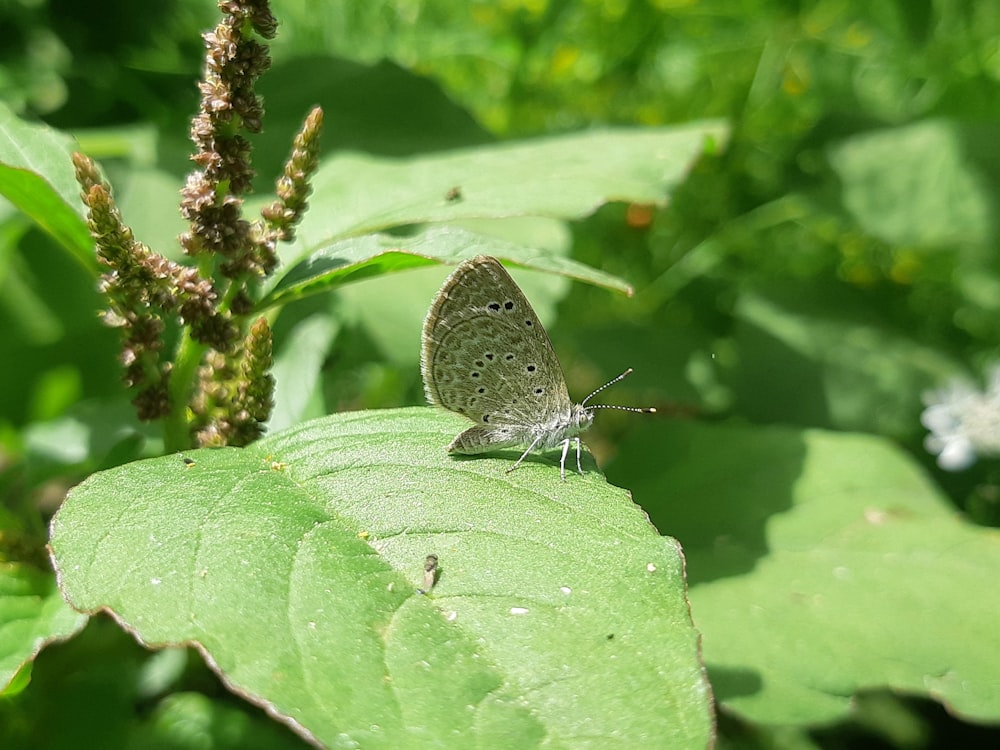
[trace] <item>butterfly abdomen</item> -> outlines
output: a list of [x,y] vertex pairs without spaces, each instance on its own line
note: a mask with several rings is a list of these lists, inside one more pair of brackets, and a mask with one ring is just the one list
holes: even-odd
[[460,433],[451,443],[447,449],[449,453],[470,454],[477,454],[501,448],[530,444],[534,438],[529,430],[507,425],[496,427],[489,427],[476,425]]

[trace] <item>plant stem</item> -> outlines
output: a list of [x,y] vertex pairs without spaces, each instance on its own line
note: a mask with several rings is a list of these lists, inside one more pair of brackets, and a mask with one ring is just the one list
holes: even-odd
[[197,370],[206,346],[191,338],[189,329],[185,326],[182,331],[168,387],[168,393],[171,406],[170,412],[164,420],[164,451],[170,453],[191,448],[188,405],[194,385]]

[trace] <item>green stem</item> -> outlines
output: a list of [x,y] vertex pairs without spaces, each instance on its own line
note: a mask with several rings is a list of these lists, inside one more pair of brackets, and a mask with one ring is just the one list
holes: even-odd
[[184,327],[168,385],[168,392],[171,409],[164,421],[164,447],[166,454],[191,448],[188,404],[194,387],[198,368],[206,346],[192,339],[188,328]]
[[231,279],[218,305],[219,311],[229,311],[232,305],[233,300],[243,287],[240,279]]

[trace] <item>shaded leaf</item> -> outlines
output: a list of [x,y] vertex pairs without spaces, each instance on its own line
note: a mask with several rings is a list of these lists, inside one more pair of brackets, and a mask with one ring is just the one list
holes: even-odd
[[[493,137],[470,113],[444,92],[439,82],[405,69],[379,54],[371,64],[329,56],[310,55],[293,59],[275,58],[275,64],[259,82],[259,91],[268,104],[268,126],[255,142],[257,163],[262,175],[278,175],[287,156],[289,145],[310,105],[320,105],[325,111],[325,125],[321,145],[326,152],[351,150],[394,155],[441,150],[491,141]],[[324,14],[324,10],[318,6],[308,9],[311,18]],[[400,112],[407,113],[401,121]]]
[[866,230],[888,242],[924,246],[972,243],[983,245],[994,243],[998,232],[996,221],[996,198],[1000,184],[1000,164],[995,147],[995,124],[970,126],[957,121],[933,120],[854,136],[829,147],[830,162],[841,182],[845,207]]
[[328,314],[318,312],[297,322],[284,338],[281,346],[274,359],[272,374],[275,379],[274,406],[268,424],[268,431],[278,431],[299,422],[317,400],[320,392],[318,385],[324,362],[339,328],[338,323]]
[[20,669],[48,643],[68,638],[80,630],[87,621],[87,617],[74,611],[66,604],[55,585],[55,580],[51,573],[26,564],[0,561],[0,696]]
[[[1000,720],[1000,664],[995,614],[1000,611],[1000,589],[985,583],[984,572],[1000,568],[1000,539],[995,531],[964,523],[910,459],[883,439],[863,435],[777,429],[678,424],[640,427],[622,450],[615,470],[636,472],[636,498],[683,543],[688,563],[693,616],[704,637],[702,648],[719,704],[747,719],[770,724],[812,724],[844,718],[850,710],[854,693],[879,686],[938,699],[956,713],[978,721]],[[664,455],[671,459],[662,473],[641,472],[642,463],[661,461]]]
[[223,702],[211,700],[201,693],[183,692],[169,695],[157,705],[155,710],[145,722],[133,728],[129,747],[135,750],[172,750],[190,747],[209,747],[213,750],[277,750],[281,748],[302,748],[301,740],[260,716],[255,716]]
[[154,455],[162,451],[162,442],[153,426],[137,420],[133,406],[123,397],[80,400],[55,419],[29,424],[24,431],[25,446],[29,479],[36,483],[52,476],[83,474],[138,458],[143,455]]
[[957,370],[959,366],[944,353],[913,338],[908,332],[895,329],[876,309],[851,291],[805,282],[793,284],[772,282],[766,289],[744,288],[735,306],[734,340],[741,352],[737,368],[725,373],[738,399],[741,412],[750,419],[828,427],[911,438],[918,431],[921,394]]

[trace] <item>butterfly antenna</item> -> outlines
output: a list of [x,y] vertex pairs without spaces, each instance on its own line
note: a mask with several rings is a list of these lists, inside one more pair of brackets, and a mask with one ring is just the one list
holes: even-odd
[[604,408],[641,413],[656,413],[655,408],[651,407],[645,408],[614,405],[596,405],[586,406],[587,402],[596,395],[607,388],[619,382],[633,372],[633,368],[628,368],[627,370],[598,388],[585,398],[580,404],[588,410],[592,410]]

